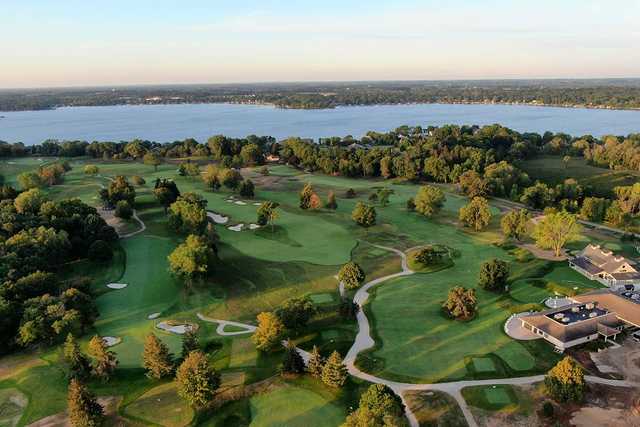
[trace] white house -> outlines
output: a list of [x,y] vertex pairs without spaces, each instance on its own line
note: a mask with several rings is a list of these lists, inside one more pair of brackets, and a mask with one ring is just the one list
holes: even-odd
[[617,289],[624,288],[630,290],[640,286],[640,275],[637,264],[633,261],[621,256],[616,256],[613,252],[602,249],[599,245],[590,245],[576,256],[569,259],[569,266],[582,274],[592,280],[596,280],[609,287]]

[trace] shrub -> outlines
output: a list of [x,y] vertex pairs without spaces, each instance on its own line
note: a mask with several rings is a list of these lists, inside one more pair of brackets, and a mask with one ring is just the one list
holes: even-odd
[[131,177],[133,184],[140,186],[146,184],[146,181],[141,176],[135,175]]
[[478,285],[485,290],[502,292],[506,290],[507,280],[509,276],[509,268],[507,262],[497,259],[493,259],[482,264],[479,276]]
[[133,210],[128,202],[124,200],[122,200],[117,202],[115,211],[114,215],[119,218],[124,219],[126,220],[131,218],[133,214]]

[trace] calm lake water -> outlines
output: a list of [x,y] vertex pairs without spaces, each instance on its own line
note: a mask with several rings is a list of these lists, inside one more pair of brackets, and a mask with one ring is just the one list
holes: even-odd
[[278,139],[293,136],[312,138],[352,135],[358,138],[370,130],[389,131],[401,125],[484,124],[499,123],[522,132],[528,131],[542,133],[547,130],[578,135],[591,134],[598,137],[607,134],[625,135],[640,131],[640,111],[623,111],[501,105],[447,105],[439,104],[362,106],[320,110],[287,110],[267,106],[220,104],[185,104],[181,105],[156,105],[60,108],[55,110],[0,113],[0,140],[11,142],[21,141],[28,145],[42,142],[46,139],[70,139],[110,141],[130,140],[136,138],[165,142],[192,137],[202,142],[212,135],[219,134],[235,137],[243,137],[250,134],[274,136]]

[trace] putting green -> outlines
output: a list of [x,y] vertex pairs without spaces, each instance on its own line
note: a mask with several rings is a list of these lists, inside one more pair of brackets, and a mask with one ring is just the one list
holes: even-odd
[[319,294],[314,294],[310,295],[310,298],[314,304],[323,304],[330,303],[334,301],[334,295],[330,293],[323,293]]
[[252,420],[250,426],[255,427],[278,427],[283,426],[294,427],[321,426],[334,427],[341,424],[346,416],[345,410],[338,404],[311,390],[290,385],[285,385],[273,391],[256,395],[250,399],[250,407]]
[[491,387],[489,388],[485,388],[484,393],[487,400],[491,405],[500,406],[505,406],[512,403],[511,396],[507,392],[507,391],[502,388],[497,388],[497,385],[496,388]]
[[491,358],[480,357],[482,358],[473,358],[473,363],[474,369],[478,372],[491,372],[495,371],[495,366]]

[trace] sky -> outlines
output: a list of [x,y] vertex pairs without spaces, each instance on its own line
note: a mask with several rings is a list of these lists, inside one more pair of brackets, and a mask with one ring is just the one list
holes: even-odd
[[112,0],[99,2],[82,0],[0,0],[0,88],[146,84],[383,80],[640,77],[640,0],[450,0],[396,1],[210,0]]

